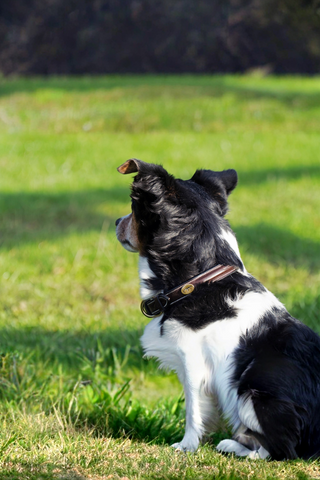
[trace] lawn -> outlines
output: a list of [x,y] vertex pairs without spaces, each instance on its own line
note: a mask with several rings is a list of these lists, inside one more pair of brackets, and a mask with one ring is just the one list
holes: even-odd
[[236,233],[246,268],[276,294],[292,313],[320,333],[320,187],[320,78],[232,76],[143,76],[111,77],[0,79],[0,330],[0,479],[52,480],[151,479],[253,479],[320,478],[320,462],[274,462],[241,460],[216,453],[213,447],[226,432],[214,433],[195,455],[173,452],[169,445],[182,437],[184,425],[184,402],[181,387],[174,374],[157,371],[156,362],[143,359],[139,339],[147,320],[140,312],[136,255],[127,252],[116,242],[114,221],[130,211],[129,176],[118,175],[116,167],[132,156],[149,162],[160,163],[179,178],[189,178],[197,168],[221,169],[234,168],[238,171],[239,185],[230,198],[229,220]]

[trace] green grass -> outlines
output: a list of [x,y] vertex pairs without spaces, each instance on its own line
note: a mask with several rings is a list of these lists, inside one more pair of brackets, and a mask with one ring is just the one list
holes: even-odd
[[196,168],[237,168],[240,183],[231,197],[228,218],[236,233],[246,267],[282,300],[291,312],[319,332],[320,236],[320,78],[227,76],[204,77],[112,76],[94,78],[0,79],[0,330],[0,479],[104,479],[108,478],[155,479],[320,478],[320,462],[273,462],[241,460],[217,454],[212,446],[226,433],[218,432],[194,456],[175,453],[167,446],[182,437],[184,425],[184,404],[180,385],[174,375],[158,371],[155,361],[143,360],[139,342],[146,320],[140,313],[136,256],[125,251],[116,241],[114,220],[129,211],[129,176],[120,176],[115,168],[132,156],[163,165],[179,178],[189,178]]

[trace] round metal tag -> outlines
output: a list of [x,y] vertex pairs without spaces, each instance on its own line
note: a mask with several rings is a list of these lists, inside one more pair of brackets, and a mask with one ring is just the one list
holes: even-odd
[[181,293],[185,295],[187,295],[193,292],[194,288],[194,285],[190,284],[185,284],[181,289]]

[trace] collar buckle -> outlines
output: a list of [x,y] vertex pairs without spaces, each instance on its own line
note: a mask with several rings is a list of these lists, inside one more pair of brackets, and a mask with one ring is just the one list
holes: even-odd
[[165,308],[169,305],[170,300],[169,297],[164,294],[158,294],[158,295],[149,299],[141,301],[141,311],[146,317],[151,318],[156,317],[164,313]]

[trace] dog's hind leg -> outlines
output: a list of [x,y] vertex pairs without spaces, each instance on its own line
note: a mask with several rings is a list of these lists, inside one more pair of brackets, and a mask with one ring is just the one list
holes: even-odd
[[270,454],[261,444],[257,439],[254,433],[259,436],[259,440],[264,437],[263,432],[255,411],[250,395],[243,395],[238,398],[237,406],[239,419],[243,423],[241,428],[245,433],[240,433],[233,439],[221,441],[217,446],[217,450],[227,453],[233,453],[239,456],[245,456],[252,459],[262,458],[263,459],[267,458]]
[[230,439],[226,439],[221,441],[216,448],[219,451],[225,453],[233,453],[238,456],[248,457],[252,459],[267,459],[270,455],[269,453],[264,447],[260,446],[257,450],[252,450],[246,447],[242,444],[235,440]]
[[257,450],[259,449],[261,445],[260,444],[252,434],[251,435],[247,428],[247,430],[243,433],[239,433],[232,438],[235,440],[239,443],[246,447],[250,450]]
[[238,409],[239,417],[243,425],[249,429],[250,434],[261,444],[260,448],[252,453],[244,451],[247,448],[234,440],[225,440],[218,445],[218,450],[226,452],[231,452],[242,456],[246,455],[250,458],[266,458],[269,454],[274,460],[294,459],[298,457],[297,452],[301,436],[301,429],[304,424],[307,413],[304,407],[302,407],[287,399],[279,398],[264,391],[253,390],[249,390],[238,398]]
[[261,426],[261,431],[252,431],[256,439],[269,451],[272,458],[276,460],[290,459],[294,459],[298,457],[297,450],[303,434],[303,426],[306,422],[307,416],[307,412],[305,408],[296,404],[289,399],[279,398],[266,392],[253,391],[252,398],[252,402],[257,417]]

